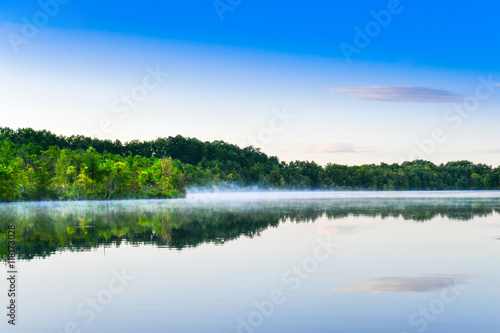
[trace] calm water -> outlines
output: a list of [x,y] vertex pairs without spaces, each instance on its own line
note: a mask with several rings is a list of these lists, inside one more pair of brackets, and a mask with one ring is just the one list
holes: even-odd
[[[2,315],[1,332],[312,332],[500,332],[500,192],[339,192],[333,193],[305,192],[294,193],[194,194],[183,200],[0,204],[0,241],[2,261],[7,261],[6,234],[9,225],[15,225],[17,233],[18,269],[17,326],[7,325],[6,309]],[[7,267],[2,265],[4,273],[0,284],[3,308],[7,306]]]

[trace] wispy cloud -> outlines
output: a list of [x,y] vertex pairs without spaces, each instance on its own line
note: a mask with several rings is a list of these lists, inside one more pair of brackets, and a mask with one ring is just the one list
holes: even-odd
[[325,106],[336,105],[338,105],[334,103],[320,102],[308,102],[306,103],[301,103],[304,105],[320,105]]
[[352,144],[346,143],[329,143],[327,144],[321,144],[313,146],[309,151],[309,152],[320,153],[350,153],[363,152],[364,150]]
[[432,292],[441,290],[445,288],[459,284],[463,284],[467,280],[476,277],[472,275],[429,275],[431,276],[409,277],[383,277],[360,279],[360,283],[334,289],[335,292],[355,292],[378,293],[403,292]]
[[500,153],[500,149],[488,149],[490,150],[485,150],[477,151],[477,153],[493,154],[498,154]]
[[357,96],[352,99],[355,100],[376,101],[393,102],[427,103],[437,103],[460,102],[464,96],[447,90],[429,87],[407,87],[385,86],[372,86],[368,87],[341,87],[331,88],[331,92]]

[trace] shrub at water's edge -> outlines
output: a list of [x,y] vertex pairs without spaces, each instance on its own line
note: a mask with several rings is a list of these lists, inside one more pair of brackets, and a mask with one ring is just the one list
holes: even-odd
[[92,148],[82,151],[63,149],[56,147],[43,151],[32,144],[16,148],[9,140],[4,140],[0,145],[0,201],[57,200],[99,200],[143,198],[173,198],[185,196],[184,177],[178,166],[179,163],[169,158],[156,159],[130,155],[126,158],[112,154],[99,154]]

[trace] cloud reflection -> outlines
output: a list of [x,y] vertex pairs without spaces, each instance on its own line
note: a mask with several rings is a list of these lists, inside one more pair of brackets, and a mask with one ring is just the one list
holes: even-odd
[[339,234],[339,233],[338,229],[334,227],[318,226],[316,228],[316,233],[320,235],[329,235],[338,236]]
[[360,283],[334,289],[335,292],[355,292],[378,293],[407,292],[432,292],[456,285],[464,284],[466,280],[477,277],[473,275],[427,275],[429,276],[411,277],[382,277],[359,279]]

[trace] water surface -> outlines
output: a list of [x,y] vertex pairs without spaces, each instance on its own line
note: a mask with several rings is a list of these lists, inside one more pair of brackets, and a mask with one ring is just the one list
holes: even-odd
[[[0,241],[2,260],[6,260],[5,236],[8,225],[15,225],[17,230],[19,282],[18,287],[18,325],[14,328],[2,321],[2,332],[154,332],[493,332],[500,329],[500,269],[498,263],[500,248],[500,192],[275,192],[271,193],[191,194],[187,199],[99,202],[16,203],[0,205]],[[6,291],[8,286],[4,280],[0,287]]]

